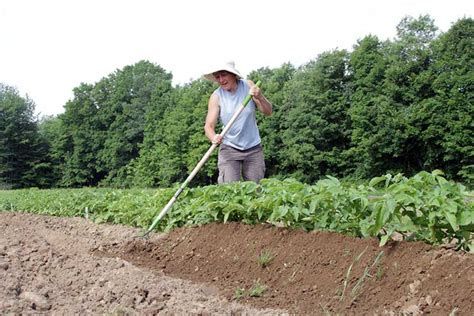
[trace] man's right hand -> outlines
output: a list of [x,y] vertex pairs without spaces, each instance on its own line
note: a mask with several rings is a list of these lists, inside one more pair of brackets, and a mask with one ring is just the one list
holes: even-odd
[[215,144],[221,144],[222,142],[223,137],[219,134],[215,134],[212,140],[212,143]]

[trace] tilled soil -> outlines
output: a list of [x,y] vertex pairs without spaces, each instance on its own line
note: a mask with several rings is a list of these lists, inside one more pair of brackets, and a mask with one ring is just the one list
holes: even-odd
[[434,247],[421,243],[395,242],[380,248],[376,240],[353,238],[334,233],[291,230],[265,225],[250,226],[239,223],[217,223],[198,227],[177,229],[165,235],[153,234],[149,240],[138,238],[139,230],[117,225],[98,225],[81,218],[61,218],[0,211],[0,313],[110,314],[253,314],[377,315],[474,315],[474,255],[458,252],[448,248]]

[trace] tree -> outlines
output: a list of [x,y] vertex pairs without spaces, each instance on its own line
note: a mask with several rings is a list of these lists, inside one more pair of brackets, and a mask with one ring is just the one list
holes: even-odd
[[347,90],[347,85],[350,79],[347,74],[348,53],[343,50],[321,54],[318,59],[307,64],[296,73],[293,80],[289,85],[283,109],[287,114],[282,124],[281,138],[284,146],[280,150],[279,160],[282,167],[288,174],[304,181],[312,182],[327,174],[339,176],[344,172],[344,159],[342,154],[350,142],[350,122],[347,112],[349,105]]
[[94,186],[98,184],[118,186],[126,186],[129,165],[139,154],[139,149],[144,137],[144,131],[147,113],[155,111],[155,107],[160,104],[161,98],[171,90],[171,74],[167,73],[160,67],[146,61],[141,61],[136,64],[117,71],[104,78],[94,85],[84,84],[74,89],[74,98],[66,104],[64,114],[59,117],[64,123],[66,138],[63,142],[65,152],[64,173],[60,184],[67,186]]
[[49,164],[49,171],[45,178],[48,182],[48,187],[56,187],[60,186],[60,181],[64,172],[64,165],[65,161],[64,156],[68,139],[66,132],[65,134],[66,129],[63,122],[59,116],[43,116],[39,122],[39,133],[47,148],[47,160]]
[[382,83],[385,78],[385,72],[388,62],[385,57],[385,49],[386,44],[380,42],[376,36],[369,35],[359,41],[350,56],[349,65],[349,71],[352,75],[350,86],[351,93],[350,94],[351,105],[349,111],[352,126],[351,137],[351,145],[345,152],[346,158],[350,163],[348,171],[360,177],[364,177],[371,173],[372,169],[379,158],[376,151],[380,144],[378,142],[379,137],[369,137],[369,135],[375,135],[381,132],[378,119],[379,109],[382,104],[387,102],[383,91]]
[[354,147],[348,154],[357,160],[355,174],[364,178],[368,178],[389,172],[395,173],[402,172],[408,175],[415,173],[423,168],[423,154],[426,149],[416,122],[422,101],[434,95],[431,85],[433,77],[429,69],[432,62],[432,50],[430,45],[436,34],[436,28],[429,16],[420,16],[417,20],[410,17],[405,17],[397,27],[398,39],[393,42],[380,43],[374,38],[368,37],[359,43],[351,58],[351,65],[355,80],[353,84],[352,106],[350,111],[353,122],[352,142]]
[[474,135],[474,42],[474,19],[466,18],[458,21],[444,34],[443,34],[433,43],[434,61],[430,69],[433,74],[432,88],[435,94],[423,102],[417,117],[417,121],[421,131],[421,139],[427,144],[425,168],[438,168],[444,170],[448,177],[474,185],[474,147],[473,143]]
[[141,61],[132,66],[127,66],[111,75],[96,86],[103,90],[103,84],[108,92],[105,100],[101,103],[99,116],[107,129],[103,148],[98,153],[98,157],[101,171],[107,175],[102,184],[111,184],[115,186],[122,186],[127,180],[127,165],[139,155],[139,147],[143,140],[147,112],[152,111],[155,106],[161,103],[154,103],[161,98],[171,90],[171,84],[172,76],[163,69],[147,61]]
[[[207,107],[207,101],[211,93],[216,88],[209,81],[197,80],[182,87],[178,87],[158,100],[159,104],[154,111],[148,113],[145,137],[140,153],[140,157],[134,161],[133,168],[135,175],[134,183],[149,186],[169,186],[174,183],[183,181],[199,161],[210,145],[204,134],[203,128]],[[213,156],[194,179],[192,184],[210,184],[216,176],[216,160]]]
[[107,127],[101,120],[99,114],[99,102],[94,95],[94,86],[82,83],[79,87],[74,88],[74,98],[65,104],[65,112],[59,116],[64,124],[64,134],[66,138],[64,141],[64,172],[59,185],[69,187],[96,186],[105,175],[101,170],[98,161],[97,154],[103,147]]
[[35,105],[31,99],[21,97],[16,89],[0,83],[0,186],[10,188],[20,188],[32,186],[46,187],[48,184],[44,177],[49,166],[46,160],[47,149],[38,132],[37,119],[34,113]]

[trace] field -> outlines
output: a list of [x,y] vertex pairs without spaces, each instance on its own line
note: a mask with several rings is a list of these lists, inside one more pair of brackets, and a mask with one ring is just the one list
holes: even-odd
[[349,237],[335,232],[305,232],[301,230],[277,227],[266,224],[246,225],[240,222],[211,223],[200,226],[174,229],[167,234],[153,233],[148,240],[137,238],[141,230],[121,225],[97,224],[83,217],[57,217],[16,212],[0,212],[0,310],[5,314],[53,313],[58,314],[190,314],[295,314],[310,313],[320,315],[355,314],[406,315],[471,315],[474,311],[474,254],[455,250],[450,245],[432,246],[425,243],[390,240],[380,248],[378,239]]

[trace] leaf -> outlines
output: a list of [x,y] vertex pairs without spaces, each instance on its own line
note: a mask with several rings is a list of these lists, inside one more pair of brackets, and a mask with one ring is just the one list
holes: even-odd
[[229,217],[231,212],[229,211],[230,212],[226,212],[224,215],[224,217],[223,222],[226,223]]
[[300,209],[296,208],[298,207],[295,207],[291,208],[291,213],[293,218],[292,221],[297,222],[299,221],[300,214],[300,212],[301,214]]
[[458,224],[462,226],[466,226],[472,224],[474,224],[474,211],[466,210],[462,212],[461,212],[458,217]]
[[439,170],[440,169],[436,169],[432,171],[432,175],[437,176],[442,176],[444,175],[443,171]]
[[389,239],[390,236],[388,235],[383,235],[380,240],[379,245],[381,247],[385,245]]
[[381,182],[385,181],[386,177],[384,176],[379,176],[381,177],[376,177],[371,179],[369,183],[370,188],[371,187],[374,187]]
[[459,226],[458,226],[456,217],[455,215],[451,213],[445,212],[445,216],[451,226],[455,232],[459,230]]
[[381,207],[380,206],[377,210],[375,220],[375,224],[373,228],[370,230],[374,233],[378,232],[383,226],[383,217],[385,210]]

